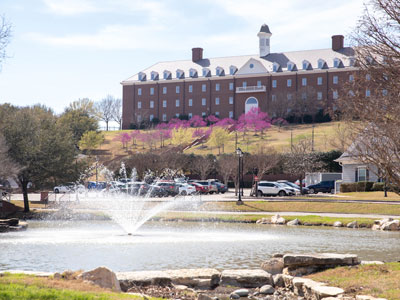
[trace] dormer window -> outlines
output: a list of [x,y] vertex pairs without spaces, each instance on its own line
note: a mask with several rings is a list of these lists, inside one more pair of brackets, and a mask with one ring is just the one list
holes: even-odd
[[274,62],[276,63],[273,63],[273,72],[280,72],[281,71],[281,67],[278,63]]
[[234,75],[236,73],[237,69],[237,67],[232,65],[231,67],[230,65],[229,71],[230,75]]
[[158,72],[154,71],[152,71],[151,74],[151,80],[158,80],[159,79],[159,75]]
[[140,81],[146,81],[146,74],[143,72],[139,72],[139,73],[138,77]]
[[296,67],[296,65],[292,62],[288,62],[287,65],[287,70],[290,71],[295,71]]
[[356,61],[354,57],[353,57],[349,59],[349,65],[353,67],[354,65],[355,67],[355,63]]
[[195,78],[199,75],[197,75],[197,70],[192,68],[189,70],[189,74],[191,78]]
[[217,67],[216,70],[216,75],[219,76],[224,76],[225,74],[224,69],[221,67]]
[[202,74],[203,72],[203,77],[210,77],[211,75],[211,73],[209,69],[207,68],[203,68]]
[[167,70],[166,69],[163,73],[163,77],[165,81],[166,80],[171,79],[171,72]]
[[327,67],[327,65],[325,61],[326,60],[320,59],[318,61],[318,68],[321,69],[326,69]]
[[176,78],[178,79],[182,79],[184,76],[184,71],[179,69],[177,69],[176,72]]
[[343,68],[344,66],[342,62],[339,58],[335,58],[333,62],[333,66],[336,68]]
[[309,70],[311,69],[311,65],[309,61],[305,60],[302,62],[302,69],[305,70]]

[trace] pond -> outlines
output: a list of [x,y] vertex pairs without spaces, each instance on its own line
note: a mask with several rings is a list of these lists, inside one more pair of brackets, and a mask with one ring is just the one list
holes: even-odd
[[115,271],[155,270],[189,268],[208,268],[213,267],[218,269],[235,268],[256,268],[273,253],[298,252],[296,253],[318,252],[355,253],[363,260],[400,261],[400,232],[384,232],[367,229],[356,229],[321,227],[298,227],[244,224],[169,222],[147,222],[135,235],[129,236],[117,225],[110,221],[87,222],[83,221],[66,222],[52,221],[30,221],[28,230],[21,232],[11,232],[0,235],[0,270],[14,269],[23,270],[56,271],[90,269],[100,266],[106,266]]

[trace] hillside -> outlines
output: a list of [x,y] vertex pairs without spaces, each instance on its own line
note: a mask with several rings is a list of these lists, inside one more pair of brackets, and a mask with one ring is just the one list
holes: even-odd
[[[303,139],[312,139],[312,124],[303,124],[299,125],[288,125],[283,127],[273,126],[262,135],[249,132],[244,137],[242,133],[237,134],[238,145],[243,151],[253,153],[267,147],[273,147],[279,152],[284,152],[290,150],[291,140],[294,144]],[[178,149],[176,144],[173,143],[171,138],[164,141],[164,147],[160,147],[160,141],[158,140],[150,147],[148,143],[136,139],[135,145],[130,140],[124,148],[122,142],[115,139],[122,133],[127,133],[131,134],[134,130],[125,130],[123,131],[116,131],[104,132],[105,137],[105,141],[95,152],[101,162],[106,163],[134,153],[151,151],[155,153],[159,153],[167,151],[179,151],[182,147]],[[331,122],[329,123],[315,124],[314,131],[314,145],[316,151],[327,151],[336,149],[333,145],[338,136],[337,129],[340,124],[339,122]],[[191,153],[204,155],[211,154],[218,155],[218,148],[212,145],[209,139],[204,142],[204,143],[184,150],[184,153],[191,154]],[[229,134],[229,140],[224,145],[224,153],[230,153],[234,152],[236,135],[234,131]],[[195,139],[191,137],[196,128],[187,128],[187,134],[191,136],[187,139],[194,141]],[[142,132],[152,133],[151,129]]]

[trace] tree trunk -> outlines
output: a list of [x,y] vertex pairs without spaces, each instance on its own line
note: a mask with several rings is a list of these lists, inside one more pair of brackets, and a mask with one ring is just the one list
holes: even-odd
[[29,206],[28,193],[28,186],[27,188],[28,182],[24,180],[22,180],[21,182],[20,180],[22,187],[23,196],[24,202],[24,212],[29,212],[30,210]]
[[106,131],[108,131],[109,130],[108,121],[106,121]]

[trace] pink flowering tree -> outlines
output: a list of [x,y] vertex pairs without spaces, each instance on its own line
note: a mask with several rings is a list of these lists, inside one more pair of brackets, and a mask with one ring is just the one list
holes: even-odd
[[237,130],[243,132],[244,137],[247,131],[254,131],[255,133],[260,132],[261,132],[262,137],[263,135],[265,130],[271,127],[271,120],[266,112],[262,112],[260,108],[255,108],[255,107],[245,114],[242,114],[239,118],[237,126]]
[[273,123],[271,124],[279,127],[279,131],[281,128],[281,127],[287,125],[288,123],[285,119],[281,118],[276,118],[274,119],[273,119],[271,123]]
[[203,120],[203,118],[198,115],[196,115],[192,117],[189,121],[191,127],[204,127],[208,124]]
[[237,122],[234,119],[230,118],[225,118],[217,121],[214,125],[214,126],[226,128],[231,128],[235,126]]
[[212,125],[218,122],[220,119],[214,115],[209,115],[206,119],[207,122],[211,125]]
[[132,139],[130,134],[126,132],[124,132],[119,134],[113,138],[113,141],[117,141],[121,142],[122,146],[122,148],[124,148],[126,149],[130,140]]
[[140,134],[140,131],[138,130],[134,130],[132,131],[131,131],[130,135],[132,143],[132,146],[136,147],[136,145],[137,139]]

